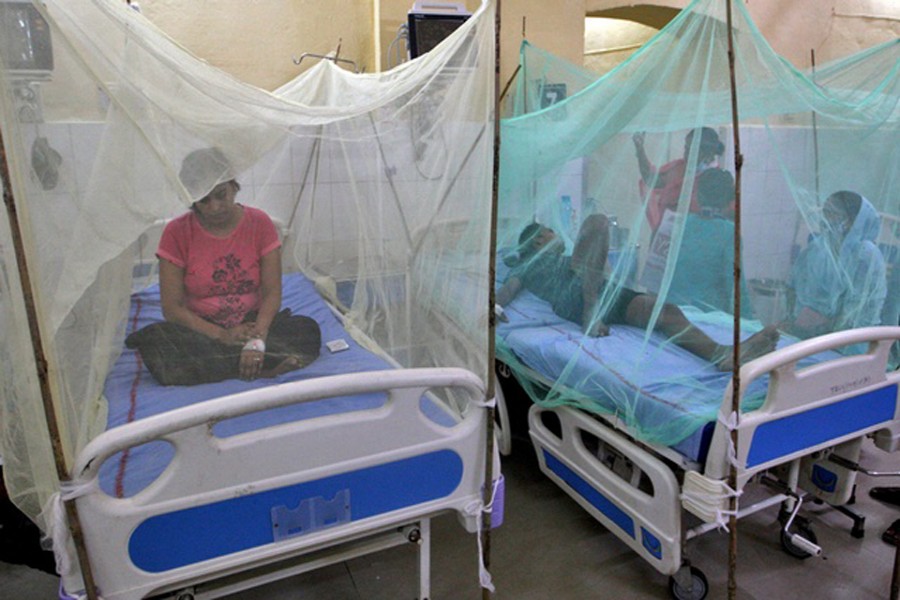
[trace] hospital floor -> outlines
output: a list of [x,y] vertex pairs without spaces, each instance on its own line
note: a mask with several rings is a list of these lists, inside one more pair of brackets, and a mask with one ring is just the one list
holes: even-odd
[[[505,523],[492,532],[490,569],[497,589],[494,597],[501,600],[668,599],[667,579],[630,551],[539,471],[533,448],[523,432],[514,430],[513,452],[502,464],[506,482]],[[804,510],[824,551],[824,558],[795,559],[780,549],[777,509],[770,509],[738,522],[737,599],[802,600],[872,599],[889,597],[895,549],[880,539],[882,533],[900,514],[900,508],[869,498],[868,489],[873,486],[900,485],[900,478],[868,478],[860,476],[855,510],[866,517],[864,539],[851,537],[852,520],[829,507],[804,504]],[[414,600],[417,592],[416,552],[411,544],[381,552],[230,596],[234,600]],[[477,548],[475,535],[467,534],[452,513],[435,518],[432,527],[432,600],[452,600],[483,597],[477,583]],[[705,572],[710,584],[709,600],[727,598],[728,534],[713,531],[688,543],[690,561]],[[0,598],[9,600],[56,599],[59,579],[27,566],[0,563]],[[892,470],[900,467],[898,456],[885,454],[867,442],[861,462],[872,470]]]

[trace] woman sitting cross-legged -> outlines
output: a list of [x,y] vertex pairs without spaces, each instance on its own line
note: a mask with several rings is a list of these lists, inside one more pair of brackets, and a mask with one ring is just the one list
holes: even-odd
[[318,357],[321,341],[319,325],[309,317],[290,314],[290,309],[279,311],[281,302],[281,244],[272,221],[265,212],[234,202],[240,187],[234,177],[233,168],[219,149],[209,148],[194,151],[184,159],[179,176],[186,189],[196,199],[189,212],[166,224],[158,249],[161,303],[165,322],[152,324],[130,335],[126,340],[128,348],[137,348],[152,375],[163,385],[188,385],[237,378],[248,380],[275,376],[307,365]]

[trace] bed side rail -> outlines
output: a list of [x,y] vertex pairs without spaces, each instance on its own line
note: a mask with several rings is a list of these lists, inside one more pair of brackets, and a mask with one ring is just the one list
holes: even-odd
[[[900,371],[886,372],[891,345],[900,339],[900,327],[871,327],[833,333],[800,342],[768,354],[744,365],[740,372],[743,396],[754,380],[769,375],[766,398],[759,409],[741,415],[737,420],[738,440],[736,458],[741,483],[754,474],[793,459],[887,427],[898,419],[898,386]],[[732,415],[732,390],[729,385],[721,407],[705,471],[708,478],[724,478],[728,471],[730,432],[727,424],[736,422]],[[801,369],[797,364],[804,358],[860,343],[869,345],[864,354],[834,357]]]
[[468,370],[457,368],[420,368],[364,372],[338,375],[269,386],[210,400],[146,418],[106,431],[93,440],[80,452],[73,469],[75,480],[88,480],[97,476],[100,466],[110,457],[129,448],[160,439],[171,438],[174,434],[201,426],[208,426],[223,420],[298,403],[314,401],[332,397],[395,390],[413,390],[409,397],[418,399],[427,389],[441,387],[457,387],[467,391],[470,403],[484,403],[485,394],[483,384],[479,378]]

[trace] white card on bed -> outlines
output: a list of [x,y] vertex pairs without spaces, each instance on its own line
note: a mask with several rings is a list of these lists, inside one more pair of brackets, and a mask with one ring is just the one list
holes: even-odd
[[350,347],[348,343],[343,339],[339,338],[325,343],[330,352],[335,353],[346,350]]

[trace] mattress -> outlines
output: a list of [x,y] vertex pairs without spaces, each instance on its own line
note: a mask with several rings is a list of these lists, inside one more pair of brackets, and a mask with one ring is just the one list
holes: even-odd
[[[146,417],[215,398],[266,386],[345,373],[387,369],[394,368],[388,361],[363,347],[352,338],[310,281],[300,273],[286,275],[283,280],[282,308],[291,308],[293,313],[308,316],[316,320],[322,332],[322,346],[319,357],[308,366],[273,378],[250,381],[235,379],[215,383],[190,386],[164,386],[157,383],[143,365],[137,351],[124,349],[105,381],[104,393],[108,406],[107,430]],[[213,434],[219,437],[227,437],[281,423],[352,411],[377,408],[385,402],[386,394],[363,394],[303,403],[251,414],[223,421],[214,425]],[[170,461],[173,454],[171,446],[163,442],[154,442],[133,448],[109,459],[100,470],[101,487],[106,493],[118,497],[128,497],[137,493],[156,478]],[[158,287],[152,286],[133,295],[126,335],[154,322],[163,320]],[[452,426],[456,421],[449,411],[424,396],[420,404],[422,411],[433,421],[444,426]],[[345,340],[349,348],[332,354],[324,344],[337,339]]]
[[[524,290],[503,310],[509,321],[498,323],[497,332],[500,342],[522,363],[548,380],[561,383],[591,399],[577,404],[592,411],[617,417],[638,440],[670,447],[692,461],[704,463],[713,427],[726,389],[730,384],[731,372],[719,372],[712,364],[683,349],[665,341],[661,334],[654,333],[647,337],[644,330],[624,325],[612,325],[609,337],[586,338],[577,324],[562,319],[553,312],[549,304]],[[704,312],[692,307],[681,307],[688,319],[718,343],[730,345],[732,338],[733,316],[720,312]],[[753,382],[745,392],[742,411],[758,408],[765,399],[767,379],[763,378]],[[746,321],[742,326],[742,339],[762,328],[758,321]],[[835,353],[825,353],[809,359],[808,364],[839,355]],[[797,340],[782,335],[777,347],[783,347]]]

